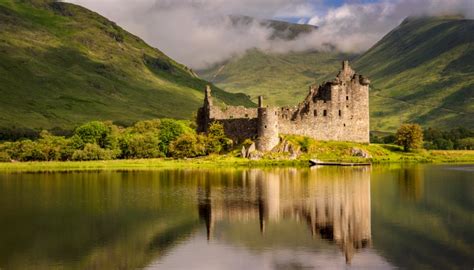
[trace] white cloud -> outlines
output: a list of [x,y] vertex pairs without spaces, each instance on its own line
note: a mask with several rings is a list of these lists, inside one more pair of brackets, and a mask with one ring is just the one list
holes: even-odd
[[[340,50],[347,52],[362,52],[370,47],[389,31],[398,25],[405,17],[415,15],[431,15],[460,13],[470,18],[474,18],[474,0],[382,0],[376,3],[356,4],[347,4],[331,9],[324,8],[321,0],[132,0],[68,0],[72,2],[85,6],[104,15],[180,62],[195,68],[201,68],[211,64],[225,60],[234,55],[240,54],[251,48],[281,52],[292,50],[323,49],[328,42],[334,45]],[[291,41],[269,39],[273,31],[256,23],[248,25],[234,25],[225,15],[239,14],[262,18],[279,18],[283,17],[308,18],[307,23],[320,26],[318,31]]]

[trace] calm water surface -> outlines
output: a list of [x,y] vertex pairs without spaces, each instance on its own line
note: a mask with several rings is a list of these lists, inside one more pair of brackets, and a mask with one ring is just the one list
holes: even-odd
[[231,269],[474,269],[474,165],[419,165],[406,167],[397,165],[384,167],[362,168],[345,168],[323,167],[308,169],[281,168],[263,169],[163,170],[159,171],[16,174],[0,173],[0,269]]

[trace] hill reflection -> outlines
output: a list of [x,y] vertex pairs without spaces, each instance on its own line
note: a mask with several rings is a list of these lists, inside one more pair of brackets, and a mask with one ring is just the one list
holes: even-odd
[[260,233],[265,234],[267,223],[277,223],[282,220],[288,219],[307,224],[308,234],[314,238],[318,237],[336,243],[344,253],[347,263],[350,263],[356,251],[370,245],[371,239],[370,168],[340,168],[338,173],[324,168],[316,168],[309,171],[304,171],[293,169],[281,169],[268,171],[255,169],[243,172],[241,183],[236,187],[228,183],[221,185],[213,185],[209,179],[199,182],[197,194],[199,216],[206,227],[208,241],[213,238],[215,226],[219,221],[249,221],[258,219],[260,226]]

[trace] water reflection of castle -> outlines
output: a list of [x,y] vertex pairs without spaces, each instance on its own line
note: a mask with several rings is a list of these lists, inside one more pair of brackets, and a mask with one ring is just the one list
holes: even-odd
[[242,175],[242,182],[234,186],[214,186],[208,181],[201,184],[198,194],[198,204],[200,217],[206,224],[208,239],[212,238],[216,222],[221,220],[236,221],[246,221],[259,219],[260,223],[260,231],[264,233],[268,222],[276,222],[283,219],[292,219],[306,223],[312,236],[336,242],[345,254],[346,262],[350,263],[356,250],[363,248],[369,245],[371,238],[370,175],[370,169],[364,168],[341,168],[335,173],[333,168],[317,168],[309,171],[304,171],[293,169],[282,169],[273,171],[255,170],[246,171]]

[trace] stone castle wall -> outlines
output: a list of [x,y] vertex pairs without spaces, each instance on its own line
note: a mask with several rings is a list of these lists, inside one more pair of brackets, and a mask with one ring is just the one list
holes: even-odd
[[229,106],[223,109],[212,105],[212,98],[210,94],[210,89],[209,86],[206,90],[205,106],[199,109],[197,118],[198,132],[207,132],[207,129],[212,122],[216,121],[223,124],[226,135],[231,138],[234,142],[239,143],[243,142],[246,139],[251,139],[256,140],[258,132],[258,112],[257,108],[246,108],[242,106]]
[[248,138],[257,140],[257,149],[264,151],[269,151],[279,143],[279,134],[290,134],[307,136],[318,140],[349,141],[364,143],[369,143],[369,85],[370,81],[366,78],[355,73],[349,65],[348,61],[344,61],[342,69],[334,80],[317,87],[311,87],[307,97],[298,106],[277,108],[263,107],[262,99],[259,99],[259,108],[229,107],[222,109],[213,105],[209,87],[206,91],[206,97],[204,107],[199,110],[198,117],[198,123],[199,131],[206,132],[210,123],[214,121],[221,122],[224,126],[226,134],[238,143]]

